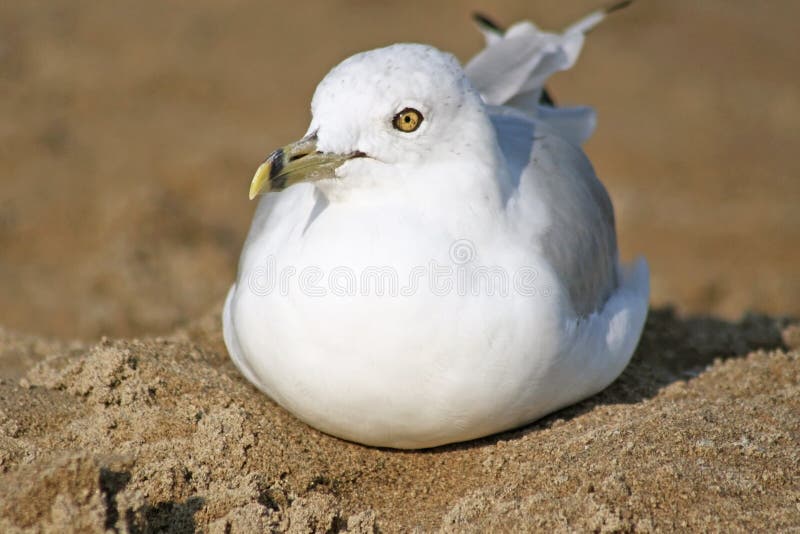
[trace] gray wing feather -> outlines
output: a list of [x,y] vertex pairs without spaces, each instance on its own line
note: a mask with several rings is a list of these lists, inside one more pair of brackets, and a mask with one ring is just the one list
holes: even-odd
[[565,140],[544,124],[519,115],[501,114],[491,116],[497,135],[498,142],[504,155],[517,190],[513,192],[523,204],[527,195],[535,195],[548,211],[550,224],[539,237],[544,256],[566,288],[576,313],[584,317],[600,309],[619,283],[617,245],[613,207],[605,188],[597,177],[591,164],[581,149]]

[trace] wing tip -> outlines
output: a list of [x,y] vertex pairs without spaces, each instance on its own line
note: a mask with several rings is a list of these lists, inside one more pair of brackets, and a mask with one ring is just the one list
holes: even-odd
[[478,25],[480,29],[496,33],[502,35],[504,32],[503,28],[488,16],[480,12],[476,11],[472,13],[472,18],[474,22]]
[[605,14],[609,14],[614,12],[625,8],[631,5],[635,0],[622,0],[620,1],[608,6],[603,10]]

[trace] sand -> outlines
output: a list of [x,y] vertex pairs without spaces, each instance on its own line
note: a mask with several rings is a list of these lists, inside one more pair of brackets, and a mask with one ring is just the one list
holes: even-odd
[[741,0],[639,2],[592,33],[577,69],[556,78],[551,86],[559,102],[590,103],[599,109],[599,128],[587,149],[615,203],[622,256],[647,255],[653,272],[653,305],[641,344],[625,374],[603,393],[526,427],[474,442],[413,453],[373,449],[331,438],[303,425],[248,384],[227,359],[218,316],[254,206],[246,201],[247,183],[260,159],[273,148],[303,135],[313,86],[332,65],[354,51],[405,40],[429,42],[467,58],[482,44],[466,18],[472,8],[487,10],[504,23],[531,16],[546,26],[561,26],[595,3],[516,0],[448,3],[307,2],[297,4],[205,0],[164,8],[160,2],[22,1],[0,2],[0,369],[0,532],[117,531],[121,532],[384,531],[800,531],[800,325],[800,246],[800,161],[789,147],[800,146],[799,43],[794,34],[800,3],[775,0],[767,8]]
[[375,531],[523,529],[599,531],[722,530],[790,529],[800,526],[800,328],[783,328],[783,321],[752,315],[736,325],[711,319],[680,320],[669,310],[654,310],[636,357],[620,379],[603,393],[524,428],[482,440],[418,452],[381,450],[348,443],[308,428],[246,383],[227,359],[215,314],[169,336],[128,340],[104,340],[80,349],[51,353],[18,380],[4,380],[0,390],[0,531],[30,528],[58,530],[68,523],[78,530],[152,531],[157,529],[248,532],[261,529],[371,532]]

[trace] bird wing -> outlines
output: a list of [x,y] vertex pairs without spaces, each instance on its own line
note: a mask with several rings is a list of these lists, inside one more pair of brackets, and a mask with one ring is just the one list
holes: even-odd
[[514,189],[510,194],[510,204],[522,220],[541,220],[541,215],[530,211],[541,205],[547,212],[547,224],[532,236],[540,245],[542,253],[565,287],[575,310],[582,317],[600,309],[619,284],[618,257],[613,207],[606,190],[597,177],[591,164],[580,148],[564,139],[548,125],[520,114],[506,113],[491,113],[499,145],[507,163]]
[[505,32],[485,16],[477,16],[479,27],[486,38],[486,47],[465,65],[465,73],[485,102],[496,131],[498,143],[505,157],[515,190],[509,196],[522,220],[536,221],[536,214],[530,212],[533,206],[542,206],[547,212],[547,227],[531,229],[544,256],[561,280],[577,313],[582,316],[598,311],[618,286],[620,277],[613,207],[604,187],[597,177],[591,164],[579,146],[592,134],[596,123],[594,110],[589,107],[558,108],[540,103],[545,82],[553,73],[571,68],[580,54],[586,34],[611,13],[631,3],[627,0],[589,14],[559,33],[544,32],[528,21],[516,23]]

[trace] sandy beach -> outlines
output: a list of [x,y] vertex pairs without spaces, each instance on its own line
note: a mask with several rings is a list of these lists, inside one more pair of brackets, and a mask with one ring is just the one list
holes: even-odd
[[165,5],[156,2],[16,1],[0,4],[0,343],[0,532],[238,532],[579,531],[797,531],[800,527],[800,162],[800,75],[794,65],[800,49],[795,30],[800,4],[784,0],[762,5],[736,0],[656,2],[641,0],[592,32],[575,70],[557,75],[550,86],[559,104],[590,104],[598,109],[598,129],[586,148],[615,205],[621,255],[648,257],[652,273],[652,305],[642,341],[625,373],[603,393],[518,430],[471,442],[417,452],[376,449],[342,441],[309,428],[247,383],[230,362],[222,338],[219,315],[255,205],[246,199],[254,169],[272,149],[301,136],[309,120],[308,103],[316,84],[333,65],[354,52],[400,41],[429,42],[466,60],[483,45],[468,16],[479,9],[505,24],[528,17],[544,27],[560,28],[599,4],[581,1],[401,3],[348,1],[277,5],[242,1]]

